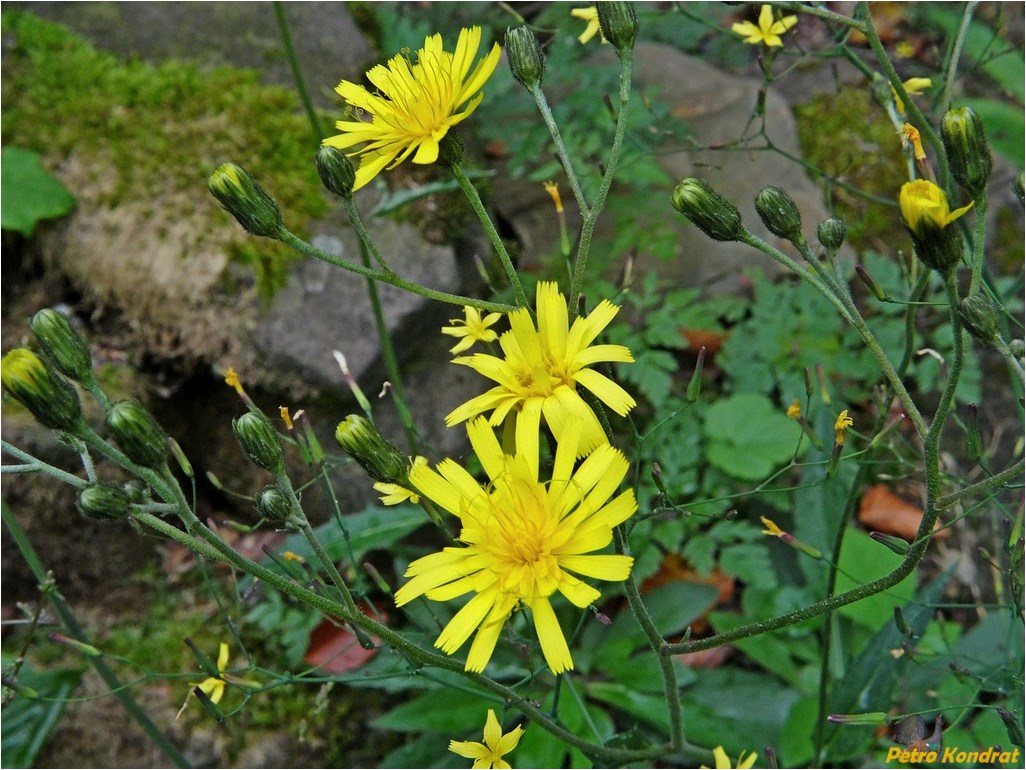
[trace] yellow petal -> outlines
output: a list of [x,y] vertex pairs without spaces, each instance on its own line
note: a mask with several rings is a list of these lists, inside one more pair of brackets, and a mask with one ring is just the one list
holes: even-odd
[[539,598],[531,605],[531,609],[535,627],[541,646],[543,655],[553,673],[558,674],[573,669],[573,661],[561,628],[549,602],[547,598]]

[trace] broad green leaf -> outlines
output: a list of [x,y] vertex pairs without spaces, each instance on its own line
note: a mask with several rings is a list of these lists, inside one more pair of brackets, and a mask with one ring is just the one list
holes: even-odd
[[790,460],[798,443],[800,428],[794,420],[789,418],[766,397],[756,393],[740,393],[712,404],[706,415],[705,431],[709,441],[706,450],[707,457],[711,463],[735,477],[751,480],[763,479],[772,473],[774,469]]
[[[388,548],[418,527],[426,523],[427,517],[421,508],[408,504],[386,507],[372,505],[360,513],[343,517],[345,533],[334,518],[314,530],[330,557],[335,560],[356,563],[369,551],[380,548]],[[308,559],[314,559],[311,546],[301,534],[293,534],[282,547],[281,551],[291,551]]]
[[[484,726],[488,708],[493,708],[500,717],[503,705],[495,699],[479,698],[462,691],[457,698],[447,689],[429,691],[373,720],[372,726],[378,729],[400,732],[412,732],[429,731],[442,733],[456,739],[480,740],[480,731]],[[478,731],[478,738],[469,737],[474,731]]]
[[[901,561],[901,557],[872,540],[865,532],[850,527],[845,534],[840,556],[835,593],[842,593],[880,578],[892,571]],[[854,603],[840,608],[839,613],[872,630],[879,629],[892,620],[894,608],[912,600],[915,594],[916,581],[914,572],[885,592],[873,595]]]
[[811,726],[815,724],[818,714],[818,703],[816,698],[805,698],[796,702],[791,709],[782,730],[779,747],[781,764],[785,767],[807,767],[813,758],[814,748]]
[[30,237],[39,221],[66,215],[74,208],[75,200],[71,193],[55,178],[44,169],[36,153],[15,147],[4,147],[0,159],[0,193],[3,203],[0,209],[0,225],[4,229],[17,231]]
[[26,768],[33,767],[37,757],[64,710],[68,698],[77,686],[82,674],[79,669],[59,669],[38,671],[24,665],[18,678],[19,683],[36,690],[42,698],[33,700],[18,695],[2,711],[3,728],[0,743],[0,764],[6,768]]

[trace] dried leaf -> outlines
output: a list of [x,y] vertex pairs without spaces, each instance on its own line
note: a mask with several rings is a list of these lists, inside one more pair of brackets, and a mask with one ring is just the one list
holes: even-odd
[[[921,508],[906,501],[892,493],[885,485],[875,485],[868,488],[861,499],[858,516],[859,522],[869,529],[903,538],[908,541],[914,540],[924,513]],[[948,530],[941,530],[935,537],[948,537]]]

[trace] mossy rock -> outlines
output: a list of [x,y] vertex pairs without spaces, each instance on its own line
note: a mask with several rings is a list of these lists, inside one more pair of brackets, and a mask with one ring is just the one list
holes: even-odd
[[291,90],[261,84],[257,72],[228,67],[204,68],[192,63],[171,60],[157,65],[121,59],[90,46],[63,27],[22,12],[3,14],[5,49],[3,84],[5,144],[35,150],[77,199],[76,212],[58,224],[44,229],[36,244],[48,266],[66,275],[91,303],[120,311],[143,349],[157,357],[191,361],[213,360],[238,345],[242,332],[251,324],[257,296],[270,297],[284,282],[295,256],[285,246],[246,234],[205,189],[209,173],[225,160],[238,160],[276,197],[292,229],[299,231],[330,207],[311,160],[317,144]]

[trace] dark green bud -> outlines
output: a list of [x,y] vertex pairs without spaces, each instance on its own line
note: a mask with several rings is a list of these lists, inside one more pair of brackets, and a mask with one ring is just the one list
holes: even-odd
[[539,85],[543,76],[545,63],[544,56],[537,38],[533,32],[524,25],[507,30],[505,38],[505,49],[513,77],[520,83],[530,90]]
[[439,142],[439,147],[438,164],[444,167],[449,168],[461,164],[465,154],[465,144],[463,139],[459,132],[454,128],[450,128]]
[[52,308],[47,308],[37,312],[30,322],[31,327],[41,346],[57,370],[68,377],[79,382],[85,382],[91,379],[91,353],[86,343],[74,329],[65,315]]
[[371,421],[360,415],[352,414],[338,425],[335,436],[342,449],[361,465],[371,478],[376,481],[403,484],[408,484],[409,461],[393,444],[383,437]]
[[638,19],[633,3],[627,2],[596,2],[600,27],[603,35],[620,53],[633,49],[638,30]]
[[275,475],[280,475],[284,470],[284,454],[279,436],[265,415],[255,411],[251,411],[232,421],[233,431],[244,453],[253,463]]
[[755,199],[755,205],[757,212],[765,225],[772,233],[789,241],[794,241],[800,238],[801,217],[796,205],[782,188],[771,186],[767,186],[758,193]]
[[283,228],[282,216],[275,201],[257,184],[244,169],[233,163],[226,163],[217,168],[208,180],[208,187],[226,211],[233,215],[244,229],[253,234],[266,237],[277,237]]
[[707,351],[706,346],[702,346],[698,352],[695,369],[686,390],[686,400],[690,403],[696,402],[700,396],[704,363]]
[[256,507],[260,516],[269,521],[277,523],[284,523],[292,517],[292,506],[290,500],[278,489],[270,486],[263,489],[257,498]]
[[1024,747],[1024,735],[1021,718],[1006,709],[998,708],[996,710],[999,717],[1005,725],[1008,736],[1012,744],[1020,747]]
[[888,301],[886,293],[869,271],[862,264],[856,264],[855,271],[858,276],[878,301]]
[[151,414],[137,402],[130,400],[124,400],[114,404],[107,416],[106,424],[117,444],[128,458],[137,464],[148,468],[159,469],[165,464],[168,449],[166,433]]
[[351,199],[353,192],[356,171],[354,165],[346,154],[337,148],[324,145],[319,148],[316,157],[316,164],[319,175],[326,189],[344,199]]
[[961,300],[958,310],[959,316],[963,323],[974,339],[991,345],[998,338],[998,320],[996,310],[987,296],[979,291]]
[[877,542],[886,547],[894,553],[902,556],[907,555],[910,547],[908,542],[901,538],[875,531],[870,533],[870,537]]
[[704,181],[695,177],[687,177],[680,182],[673,193],[672,201],[675,208],[709,237],[719,241],[735,241],[739,239],[743,231],[741,216],[736,206],[715,191]]
[[17,348],[7,353],[0,363],[0,379],[8,392],[31,412],[39,423],[49,428],[73,433],[81,424],[81,407],[77,391],[71,384],[50,370],[36,354],[25,348]]
[[127,515],[131,504],[130,499],[123,489],[114,485],[103,483],[94,483],[82,489],[79,493],[77,503],[79,510],[88,517],[99,520],[104,520],[121,518]]
[[842,220],[835,218],[829,218],[818,225],[817,232],[817,236],[821,244],[828,249],[836,251],[843,243],[845,239],[847,230],[846,223]]
[[968,107],[957,107],[947,111],[941,121],[941,134],[953,177],[962,186],[975,198],[979,197],[985,188],[993,167],[993,163],[981,120],[974,110]]

